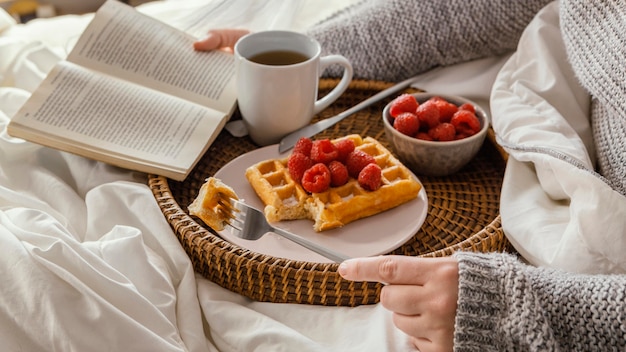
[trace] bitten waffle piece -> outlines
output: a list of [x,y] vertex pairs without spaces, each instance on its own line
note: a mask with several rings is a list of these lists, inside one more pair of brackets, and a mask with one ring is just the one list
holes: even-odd
[[188,207],[189,213],[199,218],[215,231],[222,231],[227,224],[228,217],[224,212],[219,202],[221,200],[231,198],[236,200],[239,199],[234,190],[230,187],[226,185],[220,180],[211,176],[201,187],[198,195],[194,201]]
[[331,187],[326,191],[318,193],[307,193],[299,183],[294,181],[290,175],[287,167],[288,159],[262,161],[248,168],[245,174],[248,180],[265,205],[265,215],[270,222],[283,220],[310,219],[315,221],[313,228],[318,232],[343,226],[353,221],[376,214],[395,207],[416,198],[421,188],[420,184],[405,166],[374,138],[368,137],[363,139],[358,135],[350,135],[340,139],[353,139],[356,150],[360,150],[372,156],[382,172],[382,185],[374,191],[365,190],[356,179],[350,178],[346,184],[338,187]]

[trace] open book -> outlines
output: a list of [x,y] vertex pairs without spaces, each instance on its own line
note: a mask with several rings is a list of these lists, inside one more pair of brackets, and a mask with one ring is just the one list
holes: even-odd
[[192,44],[197,38],[140,13],[132,7],[115,0],[107,0],[98,11],[66,59],[58,63],[9,123],[7,130],[11,136],[129,169],[161,175],[177,180],[183,180],[215,139],[235,109],[236,101],[234,58],[232,54],[220,51],[195,52]]

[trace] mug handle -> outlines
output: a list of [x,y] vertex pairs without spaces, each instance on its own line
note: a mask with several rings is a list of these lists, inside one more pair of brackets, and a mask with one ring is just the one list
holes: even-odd
[[329,55],[320,58],[320,72],[323,72],[329,65],[338,64],[344,68],[344,72],[342,78],[337,86],[330,92],[322,98],[316,101],[314,105],[314,114],[317,114],[329,106],[333,102],[339,98],[348,87],[353,78],[353,69],[351,64],[344,56],[338,55]]

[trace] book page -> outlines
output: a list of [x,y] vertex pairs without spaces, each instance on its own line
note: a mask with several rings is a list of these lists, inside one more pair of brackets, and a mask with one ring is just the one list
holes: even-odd
[[140,13],[132,7],[115,0],[108,0],[97,12],[68,57],[68,61],[127,80],[225,112],[230,112],[234,107],[236,100],[234,76],[235,72],[233,55],[222,51],[198,52],[193,49],[194,38],[186,33],[148,16]]
[[[83,149],[88,151],[99,150],[99,153],[125,155],[132,158],[183,170],[192,167],[216,137],[226,120],[223,113],[159,92],[147,90],[137,85],[95,72],[67,62],[60,62],[50,73],[8,126],[9,134],[59,149],[73,152],[99,160],[106,160],[96,156],[83,154]],[[89,148],[76,148],[77,145],[92,146]]]

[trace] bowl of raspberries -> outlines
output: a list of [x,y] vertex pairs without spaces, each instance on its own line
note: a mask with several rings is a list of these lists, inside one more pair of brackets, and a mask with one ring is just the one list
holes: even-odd
[[398,96],[385,106],[382,115],[386,138],[402,162],[410,168],[414,173],[430,176],[446,176],[458,171],[471,161],[480,149],[487,134],[489,126],[489,118],[482,108],[468,99],[458,96],[427,93],[407,94]]

